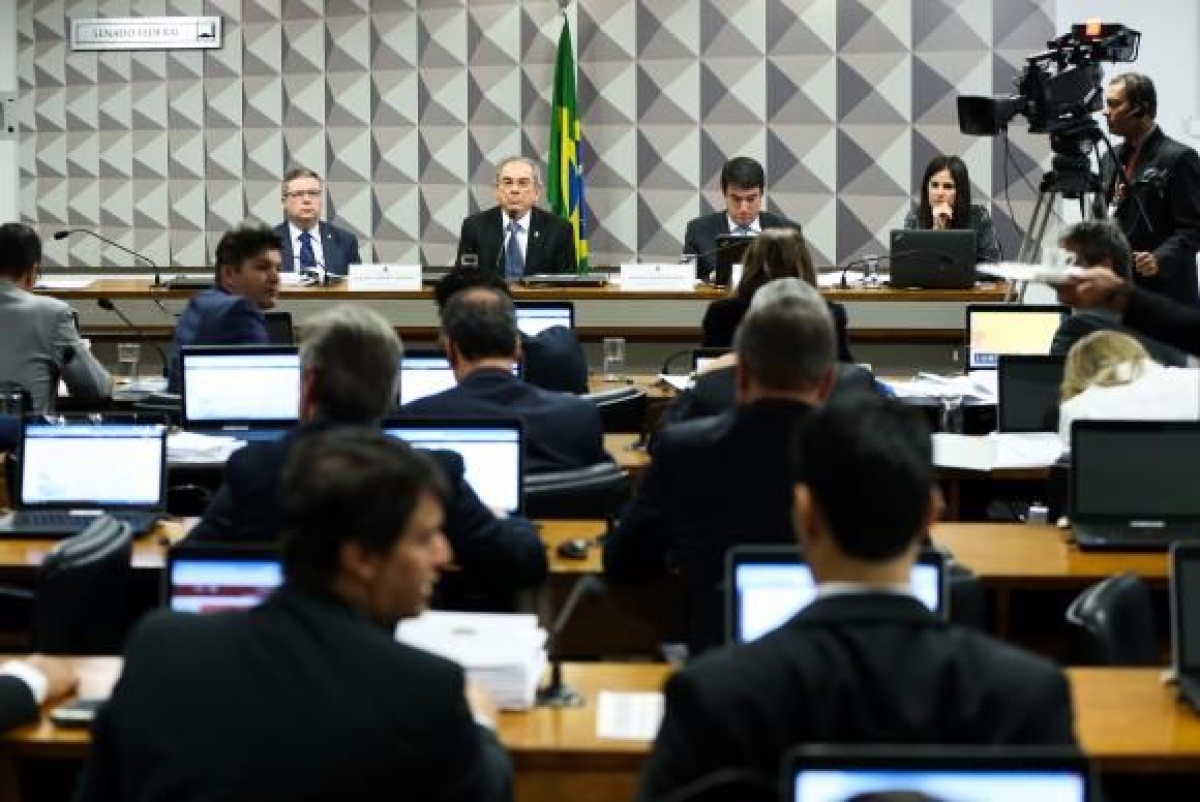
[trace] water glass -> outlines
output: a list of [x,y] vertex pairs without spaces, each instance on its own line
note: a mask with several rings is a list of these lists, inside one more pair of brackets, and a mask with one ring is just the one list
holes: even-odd
[[613,337],[603,339],[603,376],[606,381],[619,380],[623,378],[625,370],[626,347],[625,338]]
[[960,434],[964,433],[963,397],[959,395],[945,395],[940,398],[941,404],[940,430],[943,432]]
[[117,346],[117,354],[118,362],[122,367],[122,372],[131,381],[136,381],[138,377],[138,367],[140,360],[140,356],[141,348],[139,343],[119,343]]

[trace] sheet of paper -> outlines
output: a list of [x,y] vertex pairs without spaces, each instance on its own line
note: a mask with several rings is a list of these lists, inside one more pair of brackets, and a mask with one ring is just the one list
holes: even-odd
[[652,741],[657,733],[664,713],[664,699],[661,693],[601,691],[598,696],[597,707],[597,737],[605,739]]
[[995,468],[1047,467],[1054,464],[1063,453],[1064,446],[1057,432],[1036,432],[1034,433],[993,433],[992,437],[996,441]]
[[689,389],[692,386],[693,380],[692,376],[687,374],[682,375],[664,374],[658,374],[658,380],[665,383],[679,392]]
[[56,276],[44,276],[37,281],[35,289],[54,290],[67,290],[80,289],[93,285],[95,278],[60,277]]

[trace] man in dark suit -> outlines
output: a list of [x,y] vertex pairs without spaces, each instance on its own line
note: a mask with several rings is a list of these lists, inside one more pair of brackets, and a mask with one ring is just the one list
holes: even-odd
[[937,520],[941,506],[929,434],[918,415],[894,400],[864,394],[828,403],[798,432],[793,514],[797,538],[818,585],[816,600],[779,628],[754,642],[713,651],[671,678],[666,685],[666,713],[643,777],[639,799],[657,799],[701,778],[726,769],[762,779],[769,790],[738,788],[723,799],[777,799],[775,781],[783,753],[801,743],[893,744],[1074,745],[1073,716],[1067,681],[1058,665],[969,629],[952,627],[926,608],[910,591],[910,570],[928,527]]
[[1132,246],[1135,283],[1187,304],[1200,305],[1195,255],[1200,249],[1200,158],[1196,151],[1166,136],[1156,123],[1157,97],[1153,81],[1143,74],[1127,73],[1113,78],[1106,88],[1104,116],[1111,134],[1125,138],[1115,157],[1107,153],[1101,162],[1101,179],[1115,218]]
[[0,733],[37,720],[42,702],[61,698],[74,689],[77,683],[77,674],[68,659],[33,655],[23,660],[9,660],[0,665]]
[[442,343],[458,383],[454,388],[412,402],[399,409],[402,417],[466,417],[489,418],[518,417],[525,423],[526,469],[531,473],[579,468],[611,461],[603,445],[603,427],[594,402],[570,394],[545,391],[512,375],[512,366],[521,356],[513,302],[506,293],[491,287],[473,287],[454,294],[442,310]]
[[749,157],[740,156],[730,159],[724,166],[721,173],[721,188],[726,206],[725,210],[695,218],[688,223],[684,237],[683,254],[697,259],[697,278],[710,281],[716,268],[717,235],[726,234],[753,236],[768,228],[791,228],[800,231],[799,225],[778,215],[761,211],[765,189],[765,175],[761,164]]
[[[278,491],[282,469],[295,445],[312,433],[342,425],[376,426],[394,406],[402,346],[389,322],[370,309],[338,305],[306,321],[301,348],[301,397],[298,415],[301,425],[277,442],[253,442],[233,454],[225,468],[225,481],[188,540],[275,541],[279,534]],[[453,576],[453,594],[439,585],[438,605],[460,605],[466,600],[491,607],[509,607],[517,590],[539,586],[546,576],[547,562],[544,547],[530,520],[514,516],[501,518],[484,506],[466,480],[463,459],[455,452],[437,451],[432,454],[447,477],[445,528],[459,572]]]
[[476,265],[482,269],[490,270],[509,281],[515,281],[526,275],[574,273],[576,269],[575,251],[572,228],[563,218],[536,207],[542,188],[540,172],[533,160],[525,157],[509,157],[500,162],[496,175],[496,198],[499,205],[463,219],[456,259],[456,265],[465,265],[464,255],[474,256]]
[[225,234],[216,248],[215,286],[192,297],[176,324],[168,372],[170,392],[180,392],[182,378],[180,357],[183,347],[193,345],[240,345],[267,344],[269,340],[263,310],[272,308],[277,301],[280,283],[280,244],[278,236],[267,227],[241,227]]
[[790,437],[830,392],[834,378],[835,336],[830,313],[819,293],[801,280],[781,279],[762,287],[735,337],[737,407],[716,416],[669,425],[660,432],[653,461],[618,526],[609,534],[604,547],[604,574],[613,581],[643,581],[659,579],[671,563],[679,564],[686,585],[690,625],[689,641],[693,654],[717,644],[721,633],[719,585],[727,549],[738,543],[791,542]]
[[284,584],[262,604],[250,610],[204,615],[159,611],[144,617],[129,638],[121,678],[94,725],[92,749],[75,797],[78,801],[123,799],[366,800],[415,799],[498,800],[510,797],[511,767],[493,732],[495,710],[476,692],[467,693],[462,668],[447,660],[395,641],[397,621],[420,614],[450,553],[442,532],[444,481],[433,461],[377,430],[342,427],[314,433],[297,444],[285,468],[280,495]]
[[321,221],[324,188],[320,176],[310,168],[298,167],[291,170],[285,175],[282,188],[282,198],[285,221],[274,229],[281,242],[283,273],[313,271],[346,277],[349,265],[361,263],[358,240],[353,233]]
[[1137,286],[1105,267],[1079,269],[1073,276],[1071,282],[1057,288],[1060,301],[1078,308],[1105,310],[1118,317],[1124,325],[1180,349],[1193,356],[1200,356],[1200,308],[1184,304]]

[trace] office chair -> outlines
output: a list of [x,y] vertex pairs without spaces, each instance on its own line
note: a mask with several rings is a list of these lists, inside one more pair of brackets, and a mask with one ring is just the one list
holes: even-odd
[[580,396],[594,402],[599,412],[605,434],[619,432],[641,434],[644,426],[648,404],[648,398],[645,389],[629,386],[587,394]]
[[1153,666],[1159,664],[1157,633],[1150,593],[1144,581],[1133,572],[1124,572],[1085,589],[1072,603],[1065,614],[1069,629],[1069,655],[1072,664],[1115,666]]
[[524,484],[525,512],[527,517],[535,519],[566,519],[574,518],[615,520],[620,508],[629,498],[631,491],[631,481],[628,473],[611,461],[581,468],[526,475]]

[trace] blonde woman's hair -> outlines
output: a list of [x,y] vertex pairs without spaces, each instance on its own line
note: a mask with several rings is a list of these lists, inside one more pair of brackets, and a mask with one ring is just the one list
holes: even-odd
[[1106,387],[1127,384],[1140,377],[1151,360],[1147,351],[1136,339],[1124,333],[1108,330],[1093,332],[1076,342],[1067,355],[1060,393],[1061,401],[1065,402],[1094,386]]
[[817,287],[817,278],[811,255],[803,237],[796,229],[769,228],[762,231],[748,247],[744,256],[743,273],[734,293],[738,297],[749,301],[760,287],[778,278],[800,278],[812,286]]

